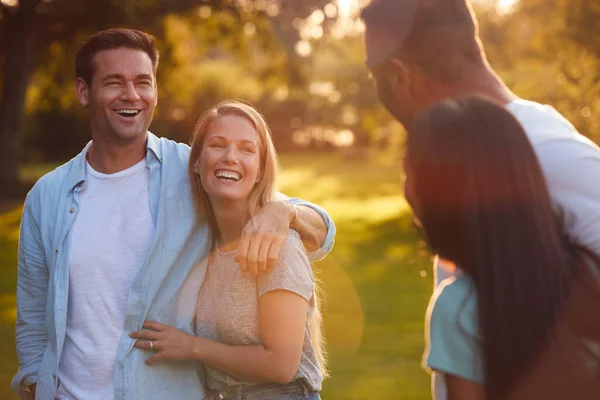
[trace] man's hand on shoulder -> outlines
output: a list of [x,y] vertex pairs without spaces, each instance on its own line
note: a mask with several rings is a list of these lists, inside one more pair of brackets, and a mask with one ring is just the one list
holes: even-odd
[[286,237],[291,224],[297,214],[295,207],[285,200],[271,200],[246,224],[237,251],[236,259],[240,264],[241,269],[248,272],[254,276],[257,276],[268,268],[274,267],[277,261],[282,244]]

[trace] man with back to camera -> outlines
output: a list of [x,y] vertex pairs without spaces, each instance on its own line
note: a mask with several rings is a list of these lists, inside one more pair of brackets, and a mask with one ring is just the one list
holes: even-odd
[[[546,179],[552,201],[563,230],[570,241],[600,256],[600,149],[590,140],[577,132],[573,125],[550,106],[521,99],[511,92],[489,64],[479,37],[476,17],[467,0],[374,0],[361,12],[366,28],[366,63],[372,74],[380,100],[390,113],[408,130],[416,116],[427,107],[444,99],[464,95],[477,94],[506,107],[522,125],[537,155]],[[435,285],[454,274],[455,268],[450,261],[435,259]],[[438,374],[432,374],[435,393],[445,393],[445,384]],[[460,390],[470,390],[466,384]]]
[[[76,59],[76,96],[88,110],[93,139],[78,156],[40,179],[29,193],[24,206],[19,242],[16,345],[21,368],[10,386],[23,399],[129,399],[204,398],[204,392],[194,362],[177,362],[146,368],[144,353],[134,349],[129,333],[139,329],[147,318],[191,330],[194,310],[181,310],[178,302],[184,282],[194,266],[203,264],[210,250],[207,223],[197,221],[188,180],[189,147],[154,135],[148,131],[157,101],[156,76],[158,56],[152,35],[129,29],[116,29],[97,33],[89,38],[78,51]],[[297,229],[313,259],[323,258],[332,248],[336,228],[327,213],[319,207],[297,199],[272,201],[247,224],[238,252],[240,267],[255,275],[273,265],[289,228]],[[195,268],[196,278],[202,280],[204,270]]]
[[[511,92],[489,64],[479,37],[476,17],[467,0],[375,0],[361,12],[366,28],[366,63],[373,76],[380,100],[392,115],[408,130],[418,113],[431,105],[444,99],[469,94],[478,94],[505,106],[521,123],[534,147],[543,169],[554,205],[561,218],[564,230],[571,240],[600,256],[600,149],[590,140],[582,135],[552,107],[521,99]],[[449,271],[439,270],[438,282],[449,275]]]

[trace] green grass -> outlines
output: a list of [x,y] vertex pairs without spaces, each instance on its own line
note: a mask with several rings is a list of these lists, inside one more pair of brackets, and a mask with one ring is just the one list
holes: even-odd
[[[326,294],[324,320],[329,352],[331,377],[324,382],[323,399],[394,399],[417,400],[430,398],[428,376],[420,367],[423,345],[423,318],[427,300],[431,292],[431,261],[411,226],[410,214],[402,194],[400,169],[397,158],[389,154],[372,155],[368,160],[345,159],[341,154],[296,154],[281,156],[280,190],[288,195],[307,199],[325,207],[336,222],[337,234],[334,251],[323,261],[317,264]],[[0,216],[0,355],[0,399],[11,398],[8,387],[10,379],[17,368],[14,346],[16,255],[20,204]],[[34,179],[44,168],[24,168],[24,175]]]

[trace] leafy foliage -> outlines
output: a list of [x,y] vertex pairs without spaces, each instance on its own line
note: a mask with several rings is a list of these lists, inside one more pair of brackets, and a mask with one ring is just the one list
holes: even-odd
[[[121,26],[143,29],[157,36],[161,57],[159,76],[159,104],[152,131],[186,142],[195,122],[202,112],[219,101],[229,98],[242,98],[258,106],[270,122],[280,150],[290,149],[294,132],[318,126],[331,130],[350,129],[357,137],[358,143],[366,144],[390,135],[401,136],[402,131],[380,106],[363,63],[364,49],[357,14],[361,2],[356,2],[354,10],[342,10],[326,0],[204,0],[140,0],[124,2],[113,0],[51,0],[38,3],[36,67],[27,90],[26,118],[20,131],[25,141],[24,161],[64,160],[77,151],[89,138],[84,111],[73,96],[74,53],[85,36],[99,29]],[[600,113],[600,40],[593,30],[600,22],[600,4],[593,0],[521,0],[507,13],[499,13],[492,0],[473,0],[480,22],[481,35],[492,65],[519,96],[554,105],[585,135],[600,141],[600,119],[592,117]],[[0,41],[0,69],[8,37],[2,34]],[[0,23],[14,12],[4,7]]]

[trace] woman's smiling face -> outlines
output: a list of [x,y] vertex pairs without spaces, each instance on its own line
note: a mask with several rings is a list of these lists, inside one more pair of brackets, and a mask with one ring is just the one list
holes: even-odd
[[211,123],[203,143],[201,155],[198,161],[198,166],[202,184],[211,201],[237,201],[247,199],[256,183],[260,178],[260,138],[252,122],[244,117],[236,115],[219,116]]

